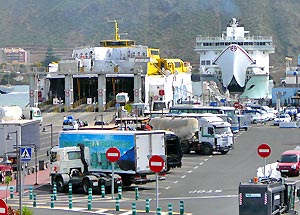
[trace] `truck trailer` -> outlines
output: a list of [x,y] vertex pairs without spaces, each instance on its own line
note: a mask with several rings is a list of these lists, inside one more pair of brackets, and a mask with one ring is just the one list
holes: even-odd
[[179,137],[183,153],[189,153],[193,151],[207,155],[209,155],[215,152],[219,152],[223,154],[227,154],[233,147],[234,138],[228,122],[224,122],[222,118],[211,115],[212,116],[194,117],[156,117],[152,119],[149,123],[153,128],[155,130],[168,130],[173,132]]
[[[114,165],[114,172],[121,177],[124,186],[130,186],[132,183],[137,184],[144,184],[154,180],[147,179],[147,175],[152,174],[148,164],[148,156],[157,155],[166,156],[165,139],[165,132],[161,131],[128,131],[96,130],[80,130],[76,131],[61,131],[59,138],[59,145],[51,150],[51,171],[50,175],[51,179],[51,183],[56,182],[59,191],[64,191],[70,181],[74,180],[72,173],[75,169],[77,173],[76,178],[77,182],[74,186],[82,187],[85,193],[90,186],[94,189],[99,189],[101,186],[99,174],[105,174],[110,175],[112,172],[112,165]],[[116,162],[112,163],[107,160],[106,156],[106,152],[110,147],[115,147],[119,149],[120,153],[120,159]],[[78,175],[81,176],[78,182]]]

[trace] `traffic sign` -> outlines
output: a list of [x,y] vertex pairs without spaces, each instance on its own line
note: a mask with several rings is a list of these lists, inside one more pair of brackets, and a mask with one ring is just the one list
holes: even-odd
[[20,148],[21,161],[23,162],[27,162],[31,160],[32,155],[32,151],[31,148]]
[[257,149],[258,155],[264,158],[268,157],[271,153],[271,148],[268,144],[264,143],[260,145],[259,145]]
[[164,166],[164,160],[161,156],[157,155],[153,155],[149,160],[149,166],[152,171],[156,173],[158,173],[162,171]]
[[106,158],[111,162],[115,162],[119,160],[120,156],[120,152],[118,148],[112,147],[110,148],[106,151]]
[[239,102],[234,102],[234,106],[233,104],[234,108],[238,109],[240,106]]
[[0,215],[7,215],[8,213],[8,207],[6,203],[3,199],[0,199]]

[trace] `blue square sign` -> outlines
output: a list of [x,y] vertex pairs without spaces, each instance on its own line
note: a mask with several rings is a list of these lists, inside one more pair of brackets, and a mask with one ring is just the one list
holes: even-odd
[[27,148],[27,147],[25,148],[20,148],[20,152],[21,160],[22,162],[26,162],[30,161],[32,156],[32,152],[31,148]]

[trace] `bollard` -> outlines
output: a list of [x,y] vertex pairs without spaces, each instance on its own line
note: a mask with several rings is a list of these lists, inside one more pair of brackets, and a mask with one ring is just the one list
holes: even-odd
[[161,212],[161,208],[157,208],[156,214],[159,215],[163,214]]
[[136,215],[137,211],[136,210],[136,203],[134,201],[132,204],[132,215]]
[[180,215],[183,215],[184,213],[184,203],[182,199],[180,202]]
[[33,189],[34,188],[30,187],[29,194],[29,199],[32,200],[33,196]]
[[10,190],[10,198],[13,199],[14,197],[14,189],[11,185]]
[[172,204],[170,202],[168,205],[168,215],[173,215],[172,208]]
[[73,204],[72,203],[72,195],[69,195],[69,209],[72,209]]
[[145,212],[148,213],[150,212],[150,202],[148,198],[146,200]]
[[50,202],[51,208],[54,208],[54,194],[51,194],[51,204]]
[[72,183],[69,183],[68,185],[69,191],[69,195],[72,195]]
[[105,186],[103,185],[101,185],[101,194],[102,198],[105,198]]
[[88,199],[89,197],[92,201],[92,188],[89,188],[88,191]]
[[139,198],[138,188],[135,188],[135,200],[138,200]]
[[91,210],[92,208],[92,200],[89,196],[88,198],[88,210]]
[[53,186],[53,192],[54,200],[56,200],[57,194],[57,190],[56,183],[54,183]]
[[36,193],[34,193],[33,196],[33,207],[36,207]]
[[119,199],[117,196],[116,201],[116,211],[119,211],[120,210],[120,206]]
[[120,186],[118,186],[118,198],[121,199],[122,199],[122,187]]

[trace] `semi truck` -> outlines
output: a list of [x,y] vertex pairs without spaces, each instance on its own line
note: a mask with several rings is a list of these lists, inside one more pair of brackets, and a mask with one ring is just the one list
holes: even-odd
[[239,196],[238,194],[239,202],[239,215],[247,215],[251,214],[260,215],[265,215],[272,214],[276,215],[289,214],[299,214],[295,209],[295,205],[296,197],[300,197],[299,189],[297,189],[297,185],[298,181],[280,179],[268,178],[260,178],[256,177],[248,182],[241,182],[239,185]]
[[213,116],[193,117],[173,117],[175,116],[167,117],[156,117],[152,119],[149,123],[153,128],[155,130],[168,130],[173,132],[179,137],[183,153],[189,153],[193,151],[207,155],[209,155],[215,152],[219,152],[223,154],[227,154],[233,147],[234,141],[233,134],[230,128],[230,123],[223,121],[221,117]]
[[[132,184],[144,184],[155,180],[148,179],[147,175],[152,174],[148,164],[148,156],[157,155],[166,156],[165,139],[165,132],[161,131],[132,131],[92,130],[80,130],[76,131],[61,131],[59,138],[59,145],[51,150],[51,158],[50,163],[51,171],[50,175],[51,179],[51,183],[56,182],[58,191],[63,192],[71,181],[75,180],[72,174],[73,170],[77,170],[77,183],[73,183],[73,187],[81,187],[85,193],[89,187],[98,190],[101,186],[99,175],[102,174],[110,175],[112,172],[112,165],[114,165],[114,172],[121,177],[123,186],[129,186]],[[110,147],[115,147],[119,149],[120,153],[120,158],[117,162],[111,163],[106,157],[106,152]]]

